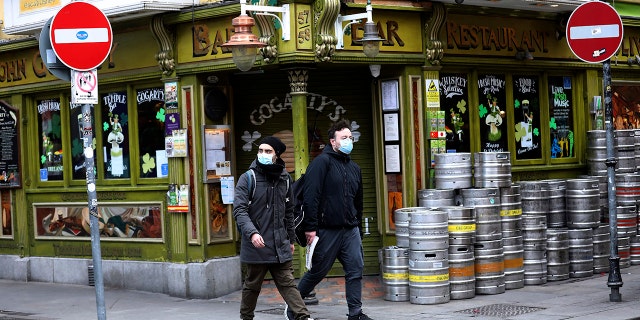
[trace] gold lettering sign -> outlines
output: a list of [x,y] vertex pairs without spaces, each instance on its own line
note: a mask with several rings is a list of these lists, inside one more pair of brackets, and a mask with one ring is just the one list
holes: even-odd
[[36,11],[43,9],[55,8],[61,6],[61,0],[19,0],[20,9],[19,10],[21,14],[24,13]]
[[517,53],[527,51],[537,58],[551,58],[564,57],[571,54],[565,39],[561,37],[562,31],[560,26],[543,19],[528,19],[524,22],[522,19],[507,17],[499,19],[490,19],[469,15],[450,15],[441,30],[439,38],[443,41],[445,49],[445,56],[465,55],[484,56],[513,56]]
[[528,30],[520,31],[512,27],[501,26],[497,27],[469,24],[460,24],[449,20],[446,25],[447,43],[447,48],[452,49],[479,49],[492,51],[509,50],[507,51],[523,50],[527,50],[531,52],[548,52],[546,34],[544,31],[534,30]]

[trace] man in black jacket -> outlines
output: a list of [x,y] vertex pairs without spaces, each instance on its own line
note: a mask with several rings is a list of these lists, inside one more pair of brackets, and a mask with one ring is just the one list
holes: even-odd
[[241,175],[235,189],[233,214],[242,236],[240,254],[241,262],[246,264],[246,276],[243,284],[240,311],[241,319],[254,319],[254,311],[266,272],[270,272],[281,295],[287,304],[285,314],[289,320],[312,320],[299,292],[296,287],[293,274],[294,230],[293,203],[289,200],[292,196],[290,175],[285,169],[284,162],[280,157],[287,147],[278,138],[270,136],[263,139],[259,146],[257,158],[251,163],[249,171]]
[[349,123],[344,119],[333,125],[328,132],[330,144],[325,147],[322,153],[314,159],[305,172],[304,197],[305,218],[304,225],[307,243],[311,244],[315,237],[319,237],[312,259],[312,268],[299,280],[298,289],[303,297],[307,297],[315,287],[329,272],[336,258],[341,262],[345,275],[345,291],[349,311],[348,320],[372,320],[362,310],[362,287],[361,283],[364,265],[362,242],[361,222],[363,209],[363,193],[361,169],[349,156],[353,147],[353,138]]

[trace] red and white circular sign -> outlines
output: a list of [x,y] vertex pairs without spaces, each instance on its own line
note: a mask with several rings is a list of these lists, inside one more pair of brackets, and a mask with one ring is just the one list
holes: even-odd
[[75,84],[80,91],[87,93],[91,92],[96,88],[97,84],[97,74],[92,69],[91,71],[77,72],[75,78]]
[[80,71],[86,71],[94,69],[103,63],[108,56],[111,49],[113,37],[110,22],[101,10],[89,3],[79,1],[72,2],[62,7],[54,17],[51,23],[50,34],[51,44],[54,51],[59,60],[67,66],[72,69]]
[[568,44],[574,54],[583,61],[591,63],[598,63],[609,59],[616,53],[622,42],[623,30],[622,20],[619,15],[613,7],[605,2],[597,1],[591,1],[583,4],[576,8],[572,13],[567,23],[566,36]]

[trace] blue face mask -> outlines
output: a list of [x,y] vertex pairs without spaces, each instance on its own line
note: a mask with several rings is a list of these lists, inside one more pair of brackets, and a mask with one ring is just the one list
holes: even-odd
[[273,164],[273,156],[268,154],[263,153],[259,153],[257,156],[257,158],[258,162],[264,165],[269,165]]
[[349,154],[352,152],[353,148],[353,142],[351,139],[347,138],[340,141],[340,146],[338,150],[345,154]]

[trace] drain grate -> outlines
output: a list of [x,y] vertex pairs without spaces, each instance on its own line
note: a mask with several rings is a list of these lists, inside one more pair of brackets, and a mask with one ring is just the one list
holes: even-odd
[[283,315],[284,313],[284,308],[273,308],[271,309],[267,309],[258,311],[258,312],[263,313],[275,315]]
[[4,310],[0,310],[0,315],[5,316],[10,316],[8,315],[15,316],[31,316],[35,314],[31,313],[27,313],[15,311]]
[[488,316],[499,317],[510,317],[537,311],[546,309],[545,308],[514,305],[504,304],[494,304],[478,307],[457,311],[457,313],[463,313],[467,314]]
[[51,320],[54,318],[45,318],[36,316],[36,314],[32,313],[27,313],[15,311],[4,310],[0,310],[0,320],[47,320],[47,319]]

